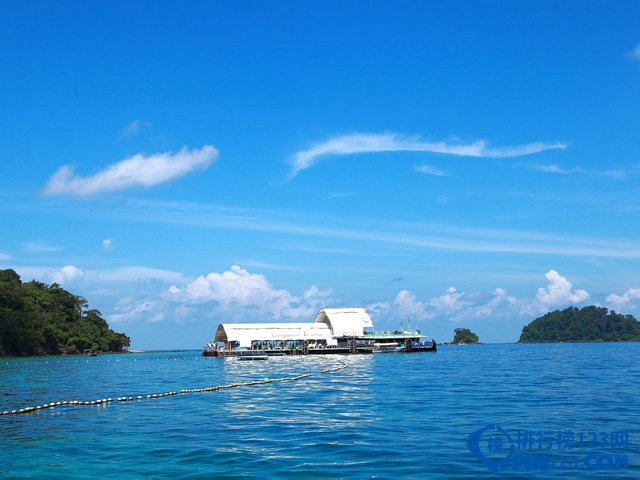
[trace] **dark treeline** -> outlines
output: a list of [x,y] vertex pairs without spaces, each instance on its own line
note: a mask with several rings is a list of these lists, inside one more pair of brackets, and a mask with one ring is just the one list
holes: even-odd
[[632,315],[622,315],[602,307],[588,306],[581,309],[570,307],[564,310],[551,312],[534,320],[528,325],[524,327],[519,342],[524,343],[571,342],[622,341],[640,341],[640,324]]
[[117,333],[110,329],[98,310],[90,310],[86,300],[65,290],[55,283],[50,285],[35,281],[23,283],[15,270],[0,270],[0,355],[18,356],[72,353],[82,353],[86,349],[108,352],[120,352],[130,345],[130,339],[125,334]]

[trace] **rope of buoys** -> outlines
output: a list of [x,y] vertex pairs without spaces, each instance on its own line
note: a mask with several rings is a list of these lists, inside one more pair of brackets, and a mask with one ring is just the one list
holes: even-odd
[[343,369],[347,367],[348,365],[347,363],[342,360],[339,360],[337,361],[341,363],[341,365],[337,367],[332,367],[321,371],[321,373],[332,373]]
[[[211,392],[225,389],[289,381],[295,381],[310,377],[313,375],[310,373],[292,377],[283,377],[249,382],[239,383],[194,389],[184,389],[163,393],[156,393],[143,395],[125,396],[114,398],[108,398],[89,401],[80,401],[76,400],[52,402],[41,405],[13,410],[1,411],[0,415],[11,415],[29,413],[52,408],[66,406],[95,406],[108,404],[114,402],[128,402],[150,400],[172,396],[183,395],[193,393]],[[332,373],[346,368],[348,364],[341,360],[337,360],[342,364],[337,367],[332,367],[321,371],[321,373]]]

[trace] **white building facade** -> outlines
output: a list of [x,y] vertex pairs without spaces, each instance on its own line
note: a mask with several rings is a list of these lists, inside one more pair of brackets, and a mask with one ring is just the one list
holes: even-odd
[[222,342],[228,345],[233,345],[237,348],[251,348],[255,342],[271,342],[302,341],[330,346],[338,346],[338,340],[344,338],[363,337],[368,329],[373,329],[372,319],[364,308],[350,308],[332,309],[326,308],[318,311],[313,322],[309,323],[259,323],[219,324],[215,335],[214,342]]

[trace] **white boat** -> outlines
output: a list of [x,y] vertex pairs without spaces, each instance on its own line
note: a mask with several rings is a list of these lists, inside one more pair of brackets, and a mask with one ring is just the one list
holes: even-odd
[[388,343],[376,343],[373,349],[373,353],[395,353],[404,351],[405,346],[396,342],[390,342]]

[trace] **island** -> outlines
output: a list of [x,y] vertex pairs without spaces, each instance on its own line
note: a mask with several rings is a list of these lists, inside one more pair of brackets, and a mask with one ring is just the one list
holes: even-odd
[[519,343],[587,342],[627,342],[640,341],[640,324],[632,315],[622,315],[603,307],[593,306],[587,306],[581,309],[570,307],[561,311],[557,310],[546,314],[534,320],[523,328]]
[[122,333],[117,333],[110,329],[106,321],[98,310],[88,308],[86,299],[68,292],[56,283],[49,285],[33,280],[23,284],[19,275],[12,269],[0,270],[0,356],[22,356],[68,354],[107,352],[123,352],[130,344],[130,338]]
[[451,344],[476,344],[480,341],[478,335],[472,332],[466,328],[456,328],[454,331],[454,338]]

